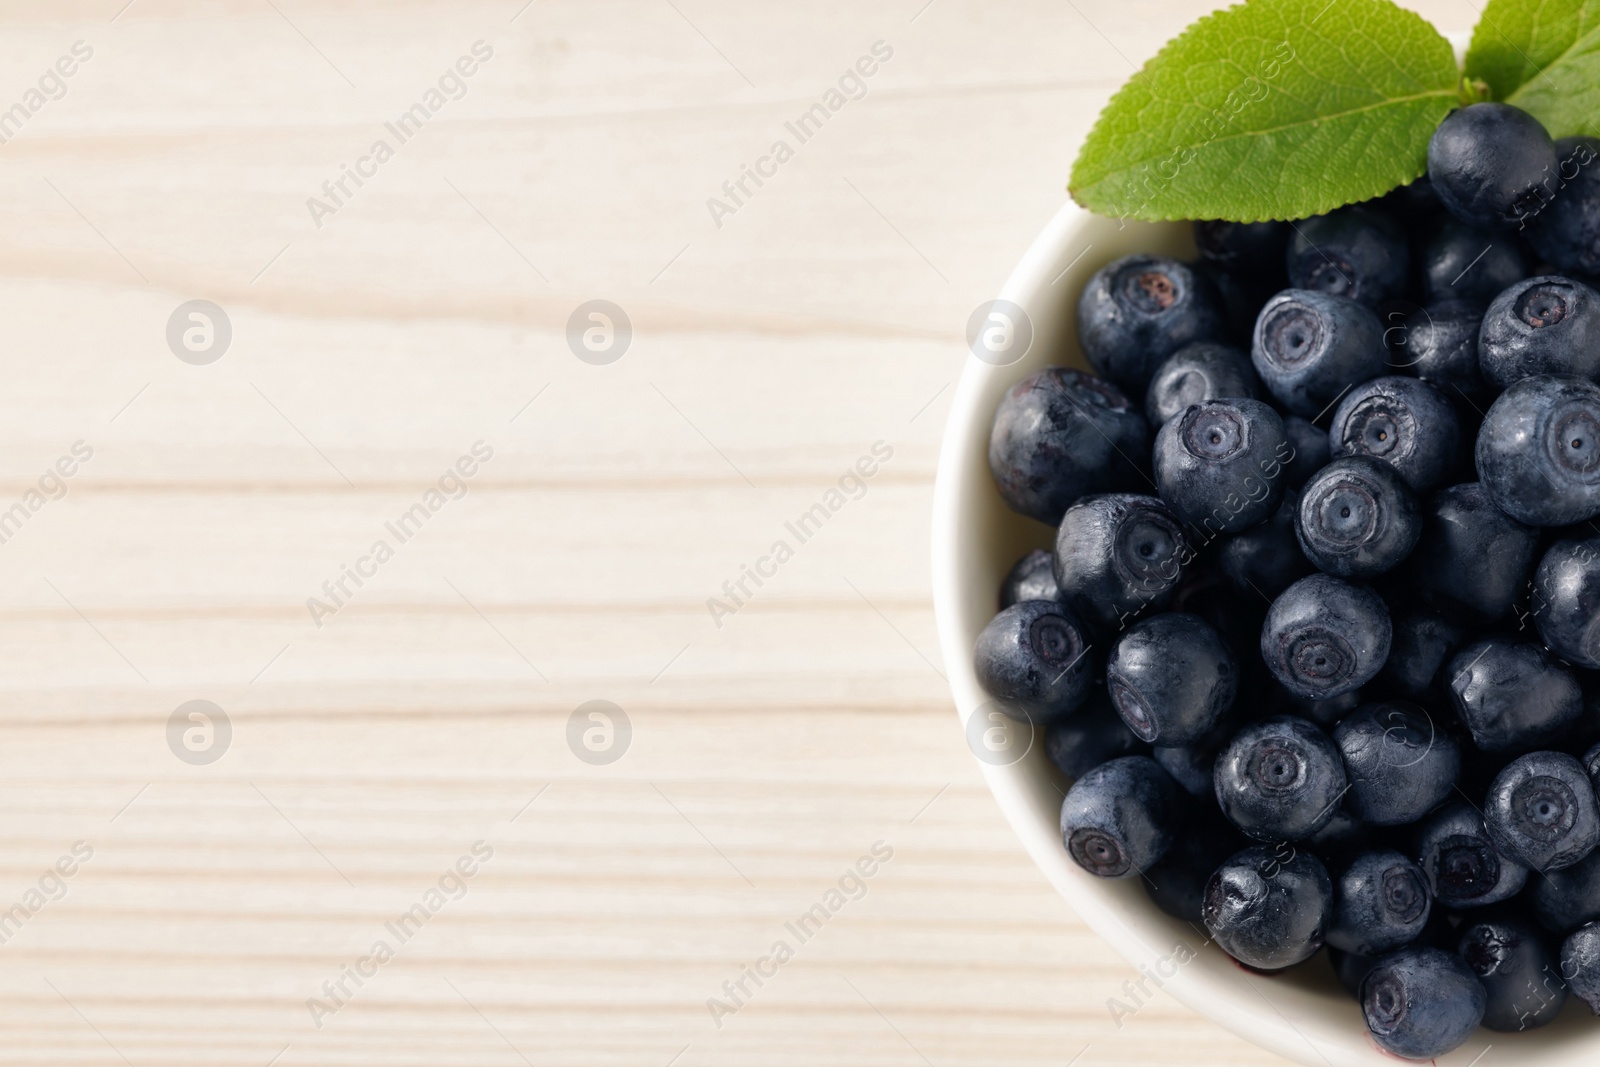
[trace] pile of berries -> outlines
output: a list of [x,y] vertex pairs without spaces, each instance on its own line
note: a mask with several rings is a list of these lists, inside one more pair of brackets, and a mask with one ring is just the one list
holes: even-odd
[[1324,947],[1379,1046],[1402,1057],[1428,1059],[1461,1045],[1479,1025],[1510,1032],[1548,1024],[1574,994],[1600,1014],[1600,340],[1600,139],[1552,140],[1536,119],[1506,104],[1475,104],[1452,113],[1431,138],[1427,176],[1382,198],[1293,223],[1196,222],[1197,262],[1134,254],[1103,267],[1080,293],[1077,332],[1093,374],[1053,366],[1022,379],[1005,394],[994,416],[988,458],[1000,494],[1013,510],[1056,528],[1055,547],[1018,560],[974,649],[978,678],[1005,713],[1041,727],[1048,757],[1073,782],[1060,811],[1063,843],[1077,865],[1100,878],[1139,878],[1163,911],[1198,924],[1241,965],[1267,973],[1305,963]]

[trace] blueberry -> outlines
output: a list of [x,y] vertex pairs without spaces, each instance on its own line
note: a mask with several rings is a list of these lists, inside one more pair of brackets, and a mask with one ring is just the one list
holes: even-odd
[[1389,654],[1392,632],[1388,611],[1381,598],[1371,591],[1319,573],[1290,585],[1273,603],[1262,632],[1259,648],[1269,670],[1290,693],[1307,700],[1329,699],[1356,690],[1375,676]]
[[1205,889],[1202,916],[1207,930],[1225,952],[1248,966],[1264,970],[1279,970],[1305,960],[1320,948],[1332,915],[1332,882],[1323,864],[1313,856],[1284,845],[1274,847],[1256,846],[1234,854],[1213,873]]
[[1142,254],[1123,257],[1096,272],[1082,290],[1076,310],[1079,342],[1092,368],[1124,388],[1142,394],[1156,368],[1173,352],[1195,341],[1213,339],[1222,333],[1224,321],[1220,298],[1211,283],[1187,265],[1168,258]]
[[1600,387],[1582,378],[1535,376],[1515,381],[1490,407],[1476,441],[1476,464],[1480,479],[1491,500],[1510,516],[1529,525],[1556,526],[1580,522],[1600,514]]
[[1527,276],[1527,265],[1521,247],[1513,235],[1505,231],[1475,229],[1450,219],[1436,229],[1422,248],[1420,265],[1423,294],[1429,303],[1448,300],[1461,300],[1486,305],[1504,290]]
[[1182,570],[1192,556],[1176,517],[1158,498],[1130,494],[1111,494],[1086,498],[1068,508],[1059,526],[1056,544],[1056,580],[1067,603],[1084,616],[1111,628],[1149,609],[1160,609],[1168,603],[1181,578]]
[[1385,1050],[1405,1058],[1423,1060],[1441,1056],[1465,1043],[1482,1020],[1487,1006],[1487,993],[1470,968],[1456,955],[1433,947],[1411,946],[1379,959],[1361,982],[1360,999],[1366,1024],[1375,1041]]
[[1533,617],[1538,631],[1547,647],[1572,664],[1589,669],[1600,668],[1600,535],[1583,539],[1564,539],[1551,546],[1539,563],[1534,573],[1532,592]]
[[1415,310],[1386,332],[1390,339],[1391,365],[1433,385],[1450,398],[1470,398],[1481,396],[1487,390],[1479,368],[1478,343],[1484,305],[1462,301],[1446,301]]
[[1600,158],[1600,139],[1586,136],[1561,138],[1554,144],[1558,160],[1556,171],[1562,184],[1551,199],[1529,218],[1525,231],[1529,242],[1540,256],[1563,271],[1577,271],[1592,275],[1600,274],[1600,169],[1594,165]]
[[1534,930],[1516,921],[1497,920],[1473,923],[1461,933],[1458,952],[1479,979],[1487,995],[1487,1006],[1481,1025],[1499,1032],[1518,1032],[1543,1026],[1554,1020],[1567,1000],[1568,990],[1561,977],[1558,962]]
[[1458,456],[1459,426],[1455,409],[1432,385],[1415,378],[1387,375],[1355,386],[1335,410],[1329,434],[1332,457],[1366,456],[1391,465],[1415,493],[1428,493],[1440,487]]
[[1417,844],[1418,863],[1428,880],[1434,899],[1442,906],[1456,909],[1494,904],[1515,896],[1527,884],[1529,873],[1527,868],[1499,854],[1491,842],[1479,812],[1468,803],[1456,802],[1436,811],[1422,823]]
[[1363,852],[1336,879],[1334,916],[1327,932],[1327,943],[1346,952],[1375,957],[1416,940],[1426,925],[1431,911],[1431,895],[1419,867],[1401,853],[1389,849]]
[[1596,744],[1588,749],[1584,754],[1581,760],[1591,781],[1600,793],[1600,744]]
[[1341,805],[1327,824],[1318,831],[1297,844],[1328,863],[1347,863],[1364,851],[1370,850],[1373,846],[1374,829],[1351,814],[1347,806]]
[[1269,221],[1246,223],[1204,219],[1193,224],[1196,245],[1203,261],[1219,269],[1235,275],[1275,277],[1283,271],[1284,256],[1290,233],[1290,224],[1280,221]]
[[1301,289],[1291,289],[1275,295],[1261,311],[1254,330],[1251,357],[1256,372],[1271,395],[1291,413],[1315,419],[1348,387],[1384,373],[1385,355],[1382,324],[1371,309],[1348,298]]
[[1093,660],[1087,656],[1090,642],[1080,621],[1062,604],[1051,601],[1024,601],[1002,610],[980,632],[974,652],[975,671],[984,689],[999,702],[1000,709],[1015,719],[1043,724],[1074,711],[1084,702],[1093,683]]
[[1186,793],[1208,806],[1214,804],[1213,770],[1218,751],[1218,746],[1198,744],[1182,746],[1152,746],[1151,756],[1174,780]]
[[1230,345],[1208,341],[1190,344],[1176,351],[1159,366],[1152,377],[1145,395],[1145,415],[1151,426],[1158,429],[1169,419],[1189,406],[1224,397],[1258,398],[1259,390],[1255,375],[1248,358],[1242,351]]
[[1554,742],[1583,712],[1583,695],[1575,677],[1537,644],[1511,642],[1501,638],[1488,638],[1469,645],[1457,652],[1446,668],[1455,709],[1479,748],[1492,752],[1529,751]]
[[1418,233],[1435,228],[1447,215],[1428,177],[1424,174],[1411,182],[1391,191],[1378,201],[1408,227],[1411,232]]
[[1494,505],[1481,483],[1474,482],[1445,488],[1424,505],[1422,535],[1405,568],[1423,594],[1449,611],[1464,611],[1469,619],[1488,622],[1505,617],[1524,588],[1532,568],[1538,539],[1538,531],[1513,519]]
[[1203,905],[1205,890],[1211,876],[1225,860],[1247,844],[1234,829],[1218,816],[1197,819],[1196,824],[1181,834],[1163,858],[1145,871],[1145,887],[1152,901],[1166,913],[1184,921],[1199,924],[1203,922]]
[[1294,529],[1294,518],[1299,498],[1298,490],[1289,489],[1272,517],[1263,523],[1222,540],[1217,551],[1217,567],[1241,591],[1260,595],[1269,599],[1278,595],[1294,581],[1311,573],[1314,569],[1301,550]]
[[1071,857],[1090,874],[1107,878],[1118,878],[1136,874],[1162,859],[1176,838],[1180,815],[1178,787],[1154,761],[1145,756],[1126,756],[1097,766],[1075,782],[1062,803],[1060,823],[1063,841]]
[[1430,692],[1442,666],[1465,637],[1465,630],[1455,621],[1424,605],[1409,604],[1392,612],[1393,637],[1389,656],[1377,679],[1388,689],[1411,699],[1421,698]]
[[1359,689],[1327,700],[1307,700],[1290,695],[1285,690],[1285,696],[1296,710],[1290,713],[1309,719],[1324,729],[1331,729],[1334,725],[1353,712],[1364,703]]
[[1460,774],[1461,760],[1458,742],[1435,724],[1422,707],[1403,701],[1364,705],[1337,724],[1332,735],[1343,757],[1351,789],[1345,803],[1354,815],[1371,824],[1388,826],[1405,824],[1418,820],[1450,796]]
[[1234,533],[1266,520],[1277,508],[1284,490],[1283,465],[1293,455],[1280,417],[1268,404],[1245,398],[1215,399],[1188,408],[1162,425],[1155,442],[1153,469],[1161,497],[1179,518],[1205,534]]
[[1308,482],[1301,493],[1296,515],[1296,533],[1304,555],[1323,572],[1346,578],[1369,578],[1394,568],[1410,554],[1421,534],[1421,516],[1413,494],[1394,467],[1368,456],[1351,456],[1333,460]]
[[1442,204],[1453,216],[1471,226],[1488,227],[1516,222],[1539,202],[1537,190],[1556,172],[1557,160],[1553,142],[1539,121],[1518,108],[1499,103],[1479,103],[1457,110],[1443,120],[1431,137],[1427,152],[1428,176]]
[[1593,380],[1600,376],[1600,293],[1579,281],[1558,276],[1546,275],[1526,279],[1502,291],[1489,305],[1482,318],[1478,344],[1479,366],[1484,379],[1501,390],[1519,380],[1535,375],[1569,375]]
[[[1191,569],[1175,597],[1171,609],[1199,616],[1215,629],[1229,649],[1236,651],[1250,647],[1259,633],[1267,605],[1262,599],[1253,595],[1249,599],[1238,596],[1234,588],[1218,570],[1198,567]],[[1255,657],[1249,656],[1241,663],[1241,667],[1252,666]]]
[[1484,803],[1484,824],[1498,853],[1544,874],[1569,867],[1584,859],[1600,842],[1600,801],[1582,763],[1570,755],[1549,751],[1526,754],[1510,763],[1493,781]]
[[1053,722],[1045,729],[1044,746],[1047,757],[1063,774],[1074,780],[1082,777],[1098,765],[1120,757],[1149,754],[1149,746],[1142,742],[1130,731],[1112,706],[1103,688],[1097,687],[1079,711],[1065,719]]
[[1409,263],[1405,233],[1384,211],[1368,205],[1356,204],[1296,223],[1287,252],[1287,265],[1290,287],[1346,297],[1373,307],[1403,291]]
[[1336,976],[1342,988],[1353,998],[1359,1000],[1361,982],[1377,962],[1374,958],[1347,953],[1330,946],[1329,957]]
[[1531,895],[1534,912],[1543,927],[1557,933],[1568,933],[1586,924],[1600,920],[1600,850],[1596,850],[1572,867],[1546,873],[1543,877],[1534,881]]
[[1053,554],[1047,550],[1034,550],[1023,557],[1013,566],[1002,585],[1000,595],[1000,605],[1002,609],[1022,601],[1037,600],[1060,601],[1061,594],[1055,580]]
[[1283,419],[1285,434],[1294,452],[1285,473],[1286,485],[1291,488],[1299,488],[1331,460],[1331,442],[1328,434],[1306,419],[1295,415],[1285,415]]
[[1332,819],[1347,788],[1346,771],[1337,747],[1313,722],[1292,716],[1277,716],[1241,728],[1217,759],[1214,774],[1215,794],[1226,818],[1247,835],[1261,841],[1301,840],[1315,833]]
[[1148,449],[1149,429],[1142,415],[1119,389],[1094,376],[1054,366],[1028,376],[1005,392],[995,412],[988,449],[989,466],[1000,495],[1013,510],[1053,526],[1067,507],[1083,495],[1129,488],[1142,478],[1140,465]]
[[1144,741],[1166,745],[1188,745],[1203,738],[1232,704],[1238,683],[1237,664],[1215,629],[1195,615],[1172,611],[1136,623],[1115,641],[1106,667],[1106,685],[1112,701],[1127,725]]
[[1563,944],[1560,955],[1560,975],[1566,981],[1571,993],[1579,997],[1596,1016],[1600,1016],[1600,924],[1590,923],[1569,934]]
[[1196,266],[1197,272],[1207,277],[1220,296],[1225,318],[1225,328],[1217,337],[1218,342],[1248,347],[1253,326],[1261,309],[1272,296],[1287,285],[1280,256],[1276,276],[1235,274],[1218,269],[1203,261]]

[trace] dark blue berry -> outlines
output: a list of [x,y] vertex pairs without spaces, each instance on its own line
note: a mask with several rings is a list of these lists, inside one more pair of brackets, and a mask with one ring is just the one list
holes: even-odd
[[1488,1001],[1482,984],[1459,956],[1433,947],[1411,945],[1379,959],[1361,982],[1360,999],[1366,1024],[1375,1041],[1385,1050],[1408,1059],[1424,1060],[1441,1056],[1463,1044],[1482,1021]]
[[1085,703],[1075,714],[1050,724],[1045,731],[1044,746],[1047,757],[1067,778],[1078,779],[1100,764],[1125,756],[1149,754],[1149,747],[1131,732],[1112,706],[1102,687],[1096,687]]
[[1421,517],[1414,495],[1394,467],[1366,456],[1351,456],[1333,460],[1308,482],[1301,492],[1296,517],[1296,533],[1305,556],[1323,572],[1346,578],[1369,578],[1393,569],[1411,553],[1421,533]]
[[1221,540],[1217,553],[1217,568],[1241,591],[1270,598],[1277,596],[1294,581],[1311,573],[1314,569],[1301,550],[1294,528],[1294,518],[1299,498],[1298,490],[1289,489],[1272,517],[1259,525]]
[[1074,711],[1084,702],[1093,683],[1093,660],[1088,655],[1090,641],[1078,619],[1061,603],[1050,601],[1024,601],[1002,610],[981,631],[975,646],[974,660],[978,680],[1006,714],[1018,720],[1045,723]]
[[1467,632],[1459,623],[1424,605],[1413,603],[1392,612],[1393,637],[1389,656],[1377,679],[1385,688],[1408,698],[1417,699],[1429,694],[1441,668],[1464,639]]
[[1187,922],[1202,924],[1205,889],[1212,875],[1225,860],[1247,844],[1231,826],[1214,814],[1208,817],[1197,818],[1194,825],[1181,834],[1163,858],[1145,871],[1144,883],[1151,900],[1166,913]]
[[1600,294],[1584,283],[1564,277],[1544,275],[1527,279],[1502,291],[1489,305],[1481,322],[1478,349],[1480,372],[1491,385],[1502,390],[1518,380],[1536,375],[1569,375],[1593,380],[1600,376]]
[[1276,277],[1283,269],[1285,251],[1290,235],[1290,224],[1280,221],[1269,221],[1246,223],[1217,220],[1200,220],[1193,224],[1196,245],[1203,261],[1221,270],[1235,275]]
[[1391,191],[1377,202],[1388,210],[1414,234],[1431,231],[1448,216],[1428,178],[1425,174],[1411,182]]
[[1505,617],[1526,586],[1538,540],[1538,531],[1506,515],[1493,503],[1481,483],[1473,482],[1447,488],[1434,495],[1423,508],[1423,533],[1405,568],[1422,593],[1448,611],[1463,611],[1473,621],[1492,621]]
[[1178,584],[1184,567],[1192,555],[1175,515],[1156,497],[1127,494],[1110,494],[1085,498],[1067,509],[1058,529],[1055,557],[1057,582],[1066,602],[1083,616],[1109,627],[1118,627],[1144,611],[1165,608]]
[[1459,423],[1454,407],[1432,386],[1416,378],[1386,375],[1355,386],[1335,410],[1329,434],[1332,457],[1365,456],[1391,465],[1415,493],[1428,493],[1440,487],[1458,457]]
[[1541,647],[1532,643],[1515,643],[1499,638],[1488,638],[1464,647],[1445,667],[1455,708],[1479,748],[1492,752],[1529,751],[1554,742],[1583,712],[1583,696],[1576,678]]
[[1557,161],[1554,145],[1543,126],[1525,111],[1502,103],[1483,103],[1467,106],[1447,116],[1431,136],[1427,154],[1429,179],[1442,204],[1453,216],[1471,226],[1488,227],[1515,223],[1540,203],[1538,191],[1555,174]]
[[1386,352],[1383,342],[1383,328],[1371,308],[1344,297],[1301,289],[1289,289],[1273,297],[1261,311],[1254,330],[1251,355],[1254,368],[1268,392],[1291,413],[1314,419],[1339,397],[1346,388],[1384,373]]
[[1192,405],[1219,398],[1257,398],[1259,388],[1248,358],[1242,351],[1230,345],[1206,341],[1188,345],[1174,353],[1161,364],[1152,377],[1145,395],[1145,415],[1151,426],[1158,429],[1169,419]]
[[1512,234],[1503,230],[1480,230],[1451,220],[1438,227],[1424,245],[1421,254],[1421,272],[1423,295],[1429,303],[1450,300],[1464,300],[1486,305],[1505,289],[1526,277],[1528,272],[1522,249]]
[[1062,804],[1060,823],[1063,841],[1071,857],[1088,872],[1099,877],[1118,878],[1136,874],[1162,859],[1174,841],[1180,824],[1179,789],[1167,774],[1147,756],[1128,756],[1103,763],[1075,781]]
[[1389,613],[1381,598],[1371,591],[1319,573],[1290,585],[1273,603],[1262,631],[1260,650],[1269,671],[1291,694],[1307,700],[1326,700],[1356,690],[1375,676],[1389,654],[1392,633]]
[[1119,389],[1098,377],[1054,366],[1028,376],[1007,390],[996,409],[988,449],[989,468],[1002,498],[1014,510],[1045,523],[1056,524],[1067,507],[1083,495],[1128,488],[1143,480],[1140,471],[1148,450],[1149,430],[1143,416]]
[[1297,844],[1323,859],[1327,863],[1347,863],[1362,852],[1373,848],[1374,828],[1370,827],[1350,813],[1348,807],[1341,805],[1327,824],[1315,833]]
[[1300,840],[1313,834],[1331,821],[1347,789],[1346,771],[1337,747],[1321,729],[1306,719],[1280,715],[1241,728],[1217,759],[1214,775],[1216,795],[1224,815],[1245,834],[1260,841]]
[[1535,375],[1515,382],[1491,405],[1477,437],[1475,456],[1479,478],[1492,501],[1510,516],[1529,525],[1558,526],[1580,522],[1600,514],[1600,387],[1585,379]]
[[1078,337],[1085,356],[1096,371],[1138,395],[1142,395],[1155,369],[1172,353],[1192,342],[1217,338],[1225,327],[1220,298],[1210,282],[1185,264],[1163,257],[1139,254],[1120,258],[1094,274],[1081,292],[1077,308]]
[[1041,549],[1033,551],[1022,557],[1012,568],[1002,584],[1000,595],[1000,605],[1002,609],[1022,601],[1037,600],[1059,601],[1062,597],[1055,580],[1053,552]]
[[1255,320],[1264,304],[1287,284],[1280,257],[1276,276],[1235,274],[1215,268],[1203,261],[1196,266],[1197,271],[1208,278],[1220,296],[1225,318],[1225,328],[1218,336],[1218,340],[1233,345],[1248,347]]
[[1600,924],[1590,923],[1568,934],[1563,944],[1560,955],[1560,975],[1568,985],[1570,992],[1580,998],[1596,1016],[1600,1016]]
[[1265,403],[1245,398],[1228,398],[1193,405],[1165,423],[1156,437],[1153,468],[1161,497],[1179,518],[1206,535],[1236,532],[1261,523],[1276,510],[1284,492],[1284,464],[1292,455],[1279,415]]
[[1457,951],[1480,980],[1488,997],[1482,1025],[1499,1032],[1518,1032],[1543,1026],[1554,1020],[1568,999],[1568,990],[1560,975],[1558,961],[1536,931],[1521,923],[1502,919],[1472,923],[1462,932]]
[[1131,730],[1143,740],[1164,745],[1188,745],[1203,739],[1232,704],[1238,685],[1238,670],[1233,658],[1217,631],[1196,615],[1172,611],[1136,623],[1115,642],[1106,667],[1106,685],[1114,705]]
[[1403,825],[1419,819],[1449,797],[1460,774],[1461,760],[1458,743],[1421,708],[1406,701],[1366,704],[1338,723],[1332,734],[1345,762],[1350,788],[1345,804],[1355,816],[1373,825]]
[[1574,866],[1548,873],[1533,881],[1531,895],[1535,914],[1541,924],[1550,931],[1564,934],[1600,919],[1600,850],[1595,850]]
[[1290,287],[1350,298],[1373,308],[1403,291],[1408,269],[1408,253],[1404,231],[1383,211],[1372,206],[1356,204],[1296,223],[1286,254]]
[[1557,542],[1544,555],[1534,573],[1532,595],[1533,617],[1540,636],[1551,650],[1572,664],[1589,669],[1600,668],[1600,535],[1582,539],[1565,539]]
[[1152,746],[1151,755],[1185,792],[1208,806],[1215,803],[1213,772],[1220,745],[1197,743],[1183,746]]
[[1431,384],[1453,400],[1469,400],[1482,395],[1487,390],[1479,368],[1478,343],[1484,305],[1463,301],[1445,301],[1406,313],[1402,322],[1391,324],[1386,334],[1390,344],[1391,366]]
[[1587,136],[1573,136],[1555,141],[1555,150],[1558,160],[1556,171],[1561,184],[1549,201],[1530,214],[1526,229],[1528,241],[1539,255],[1561,270],[1600,275],[1600,166],[1600,139]]
[[1327,933],[1327,943],[1346,952],[1367,956],[1378,956],[1412,942],[1422,933],[1431,912],[1431,895],[1420,869],[1403,854],[1388,849],[1362,853],[1336,878],[1334,916]]
[[1515,896],[1528,883],[1529,869],[1495,851],[1478,810],[1465,802],[1456,802],[1439,809],[1423,822],[1417,842],[1418,863],[1427,878],[1435,900],[1444,907],[1456,909],[1494,904]]
[[1565,753],[1545,751],[1527,754],[1509,763],[1492,782],[1484,803],[1484,824],[1498,853],[1542,873],[1568,868],[1585,858],[1600,841],[1600,801],[1582,763]]
[[1313,856],[1286,845],[1250,847],[1232,856],[1215,871],[1207,883],[1203,904],[1203,920],[1208,931],[1224,951],[1247,966],[1263,970],[1280,970],[1311,957],[1321,946],[1332,915],[1333,886],[1324,865]]
[[1335,724],[1352,713],[1364,703],[1359,689],[1327,700],[1307,700],[1284,693],[1296,710],[1290,713],[1307,718],[1326,730],[1331,730]]
[[1330,945],[1329,957],[1336,976],[1342,988],[1353,998],[1359,1000],[1361,982],[1376,963],[1376,959],[1344,952]]
[[1291,488],[1298,488],[1331,460],[1331,442],[1328,434],[1306,419],[1296,415],[1285,415],[1283,419],[1285,434],[1294,452],[1285,472],[1286,485]]

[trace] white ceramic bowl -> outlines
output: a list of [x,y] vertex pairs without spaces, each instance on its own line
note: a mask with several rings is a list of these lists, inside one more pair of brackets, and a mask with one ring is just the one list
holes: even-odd
[[[1024,309],[1034,327],[1032,345],[1018,362],[996,367],[969,355],[946,428],[935,491],[932,552],[934,601],[941,646],[962,728],[988,699],[974,674],[972,652],[977,634],[997,610],[998,587],[1012,564],[1029,549],[1052,547],[1053,529],[1009,511],[993,486],[985,455],[992,412],[1005,389],[1029,373],[1055,363],[1087,369],[1076,339],[1076,295],[1093,272],[1119,256],[1144,251],[1190,259],[1195,252],[1188,224],[1117,223],[1066,205],[1033,243],[999,295]],[[1052,767],[1037,740],[1021,760],[1006,767],[979,763],[994,796],[1033,859],[1082,917],[1133,965],[1158,975],[1165,991],[1229,1030],[1296,1062],[1317,1067],[1397,1063],[1371,1043],[1356,1003],[1340,989],[1324,954],[1284,975],[1267,977],[1246,973],[1206,939],[1205,931],[1165,915],[1149,900],[1139,879],[1107,880],[1090,876],[1069,859],[1058,832],[1059,810],[1067,783]],[[1536,1064],[1540,1067],[1591,1067],[1600,1061],[1600,1026],[1574,997],[1557,1023],[1526,1035],[1483,1032],[1437,1063],[1467,1067],[1493,1045],[1482,1066]],[[1102,993],[1132,1008],[1137,1003],[1118,986]],[[1104,1026],[1108,1045],[1119,1027],[1108,1004]]]

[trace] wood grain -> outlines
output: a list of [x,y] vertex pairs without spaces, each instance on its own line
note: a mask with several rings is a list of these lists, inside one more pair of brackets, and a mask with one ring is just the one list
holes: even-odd
[[[1157,1064],[1274,1062],[1161,995],[1118,1028],[1104,1006],[1132,973],[1043,883],[983,789],[948,707],[929,604],[928,517],[939,430],[962,359],[961,328],[1059,203],[1074,144],[1128,69],[1208,5],[1192,0],[737,4],[722,0],[357,1],[19,0],[0,11],[0,110],[19,100],[79,40],[94,53],[1,147],[0,513],[80,440],[94,455],[0,547],[0,913],[41,885],[64,892],[0,935],[0,1063],[244,1065]],[[719,227],[704,205],[879,40],[894,48],[868,86]],[[305,204],[480,40],[494,58],[319,229]],[[714,622],[706,606],[877,441],[893,458],[733,616]],[[306,606],[479,440],[494,457],[320,627]],[[714,1023],[707,1005],[880,840],[894,855],[737,1013]],[[494,856],[319,1027],[307,1006],[480,840]],[[622,360],[599,368],[574,358],[564,332],[574,307],[599,296],[625,307],[636,333]],[[167,349],[166,322],[178,304],[203,297],[225,308],[234,338],[220,361],[192,367]],[[567,748],[568,716],[592,698],[624,707],[634,736],[622,761],[590,767]],[[221,705],[234,733],[223,759],[194,767],[168,750],[168,717],[194,698]],[[60,884],[45,872],[81,840],[94,853]]]

